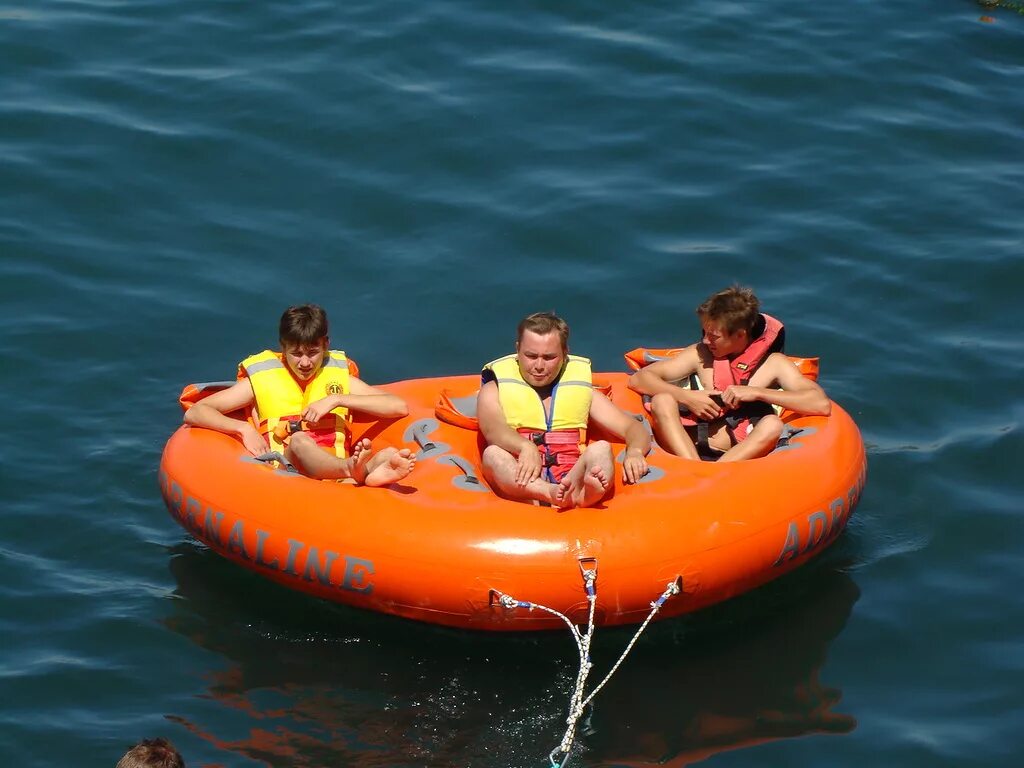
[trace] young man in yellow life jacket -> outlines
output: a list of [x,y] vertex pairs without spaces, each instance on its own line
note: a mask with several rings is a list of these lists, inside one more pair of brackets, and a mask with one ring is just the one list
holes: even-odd
[[[735,461],[765,456],[774,449],[784,427],[772,406],[780,406],[798,413],[813,415],[828,415],[832,405],[821,387],[804,376],[782,352],[784,329],[779,321],[760,312],[760,302],[750,289],[734,285],[709,297],[696,310],[703,329],[703,339],[672,357],[649,364],[633,374],[628,385],[635,391],[651,396],[650,411],[655,437],[664,449],[683,458]],[[683,388],[675,382],[690,380],[691,388]]]
[[645,456],[652,446],[646,426],[616,407],[605,395],[593,389],[589,359],[568,355],[568,325],[553,313],[535,313],[521,320],[517,333],[516,354],[497,359],[483,367],[481,387],[477,399],[477,415],[480,431],[487,444],[482,456],[483,474],[498,494],[512,500],[545,502],[562,509],[597,505],[609,491],[615,478],[611,445],[605,440],[586,443],[586,429],[591,422],[627,443],[622,474],[625,483],[636,483],[648,470]]
[[[250,453],[257,456],[273,451],[280,452],[299,472],[315,479],[351,479],[368,486],[384,486],[402,479],[414,469],[415,458],[409,449],[386,448],[372,454],[370,440],[363,439],[349,446],[350,410],[384,419],[404,417],[408,412],[407,405],[400,397],[368,385],[350,373],[345,353],[328,349],[328,319],[323,309],[316,305],[292,306],[282,314],[279,330],[281,352],[266,351],[243,360],[239,367],[239,380],[234,385],[199,401],[185,413],[185,423],[237,436]],[[258,426],[226,414],[254,407]]]

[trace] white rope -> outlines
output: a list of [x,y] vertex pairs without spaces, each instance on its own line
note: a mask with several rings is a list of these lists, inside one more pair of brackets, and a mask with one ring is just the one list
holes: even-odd
[[643,632],[656,615],[665,601],[680,591],[677,581],[668,582],[666,590],[658,600],[651,603],[652,610],[630,641],[623,652],[603,680],[598,684],[584,701],[581,706],[588,704],[605,685],[623,662]]
[[[602,681],[583,699],[583,693],[587,678],[593,665],[590,660],[590,648],[595,629],[594,622],[596,603],[596,570],[583,570],[589,605],[587,628],[586,633],[581,632],[567,616],[552,608],[538,604],[522,601],[495,590],[494,594],[499,598],[499,602],[507,609],[523,608],[545,611],[561,619],[567,626],[576,643],[579,654],[579,668],[574,689],[570,697],[569,714],[567,720],[567,728],[560,744],[551,751],[549,758],[552,768],[565,768],[575,736],[577,722],[583,714],[585,708],[616,672],[666,600],[680,592],[679,578],[669,582],[665,590],[657,600],[651,603],[652,610],[633,636],[622,653]],[[561,763],[555,756],[560,753],[566,757]]]

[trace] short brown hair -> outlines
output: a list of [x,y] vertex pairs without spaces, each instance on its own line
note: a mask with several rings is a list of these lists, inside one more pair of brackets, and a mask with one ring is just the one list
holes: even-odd
[[742,329],[747,331],[748,336],[753,336],[754,329],[760,316],[760,302],[751,289],[743,286],[734,285],[714,294],[697,307],[696,312],[702,323],[712,321],[721,324],[724,330],[731,335]]
[[281,316],[279,327],[279,340],[282,346],[290,344],[307,345],[316,344],[328,337],[328,321],[326,312],[319,306],[315,304],[307,304],[289,307]]
[[180,754],[167,739],[160,738],[142,740],[122,756],[114,768],[185,768],[185,763]]
[[539,312],[528,315],[520,321],[517,330],[517,343],[521,342],[524,332],[529,331],[542,336],[555,332],[559,335],[562,350],[565,354],[568,349],[569,328],[567,323],[553,312]]

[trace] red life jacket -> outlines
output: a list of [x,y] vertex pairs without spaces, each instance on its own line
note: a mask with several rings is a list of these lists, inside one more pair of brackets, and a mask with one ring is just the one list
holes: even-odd
[[[713,385],[716,390],[723,391],[732,384],[746,385],[754,373],[771,353],[784,351],[785,328],[779,320],[767,314],[762,314],[764,328],[761,333],[753,339],[744,351],[731,360],[726,358],[713,360]],[[746,438],[751,423],[774,411],[770,405],[761,402],[743,403],[739,408],[725,412],[722,417],[731,436],[739,443]],[[699,426],[707,423],[694,417],[688,411],[680,413],[680,419],[684,426]]]

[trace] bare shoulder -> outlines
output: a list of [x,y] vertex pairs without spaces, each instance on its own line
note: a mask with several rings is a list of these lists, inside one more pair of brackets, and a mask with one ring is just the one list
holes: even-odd
[[482,408],[485,412],[500,409],[497,383],[493,379],[482,384],[477,394],[477,403],[478,415]]
[[503,427],[507,426],[502,407],[499,400],[497,383],[493,381],[488,381],[481,386],[478,392],[476,413],[480,429],[488,442],[493,442]]
[[775,384],[785,389],[792,389],[801,385],[805,382],[812,383],[800,371],[790,358],[784,354],[776,352],[770,355],[755,373],[751,380],[751,384],[755,384],[755,379],[759,379],[755,385],[768,386]]

